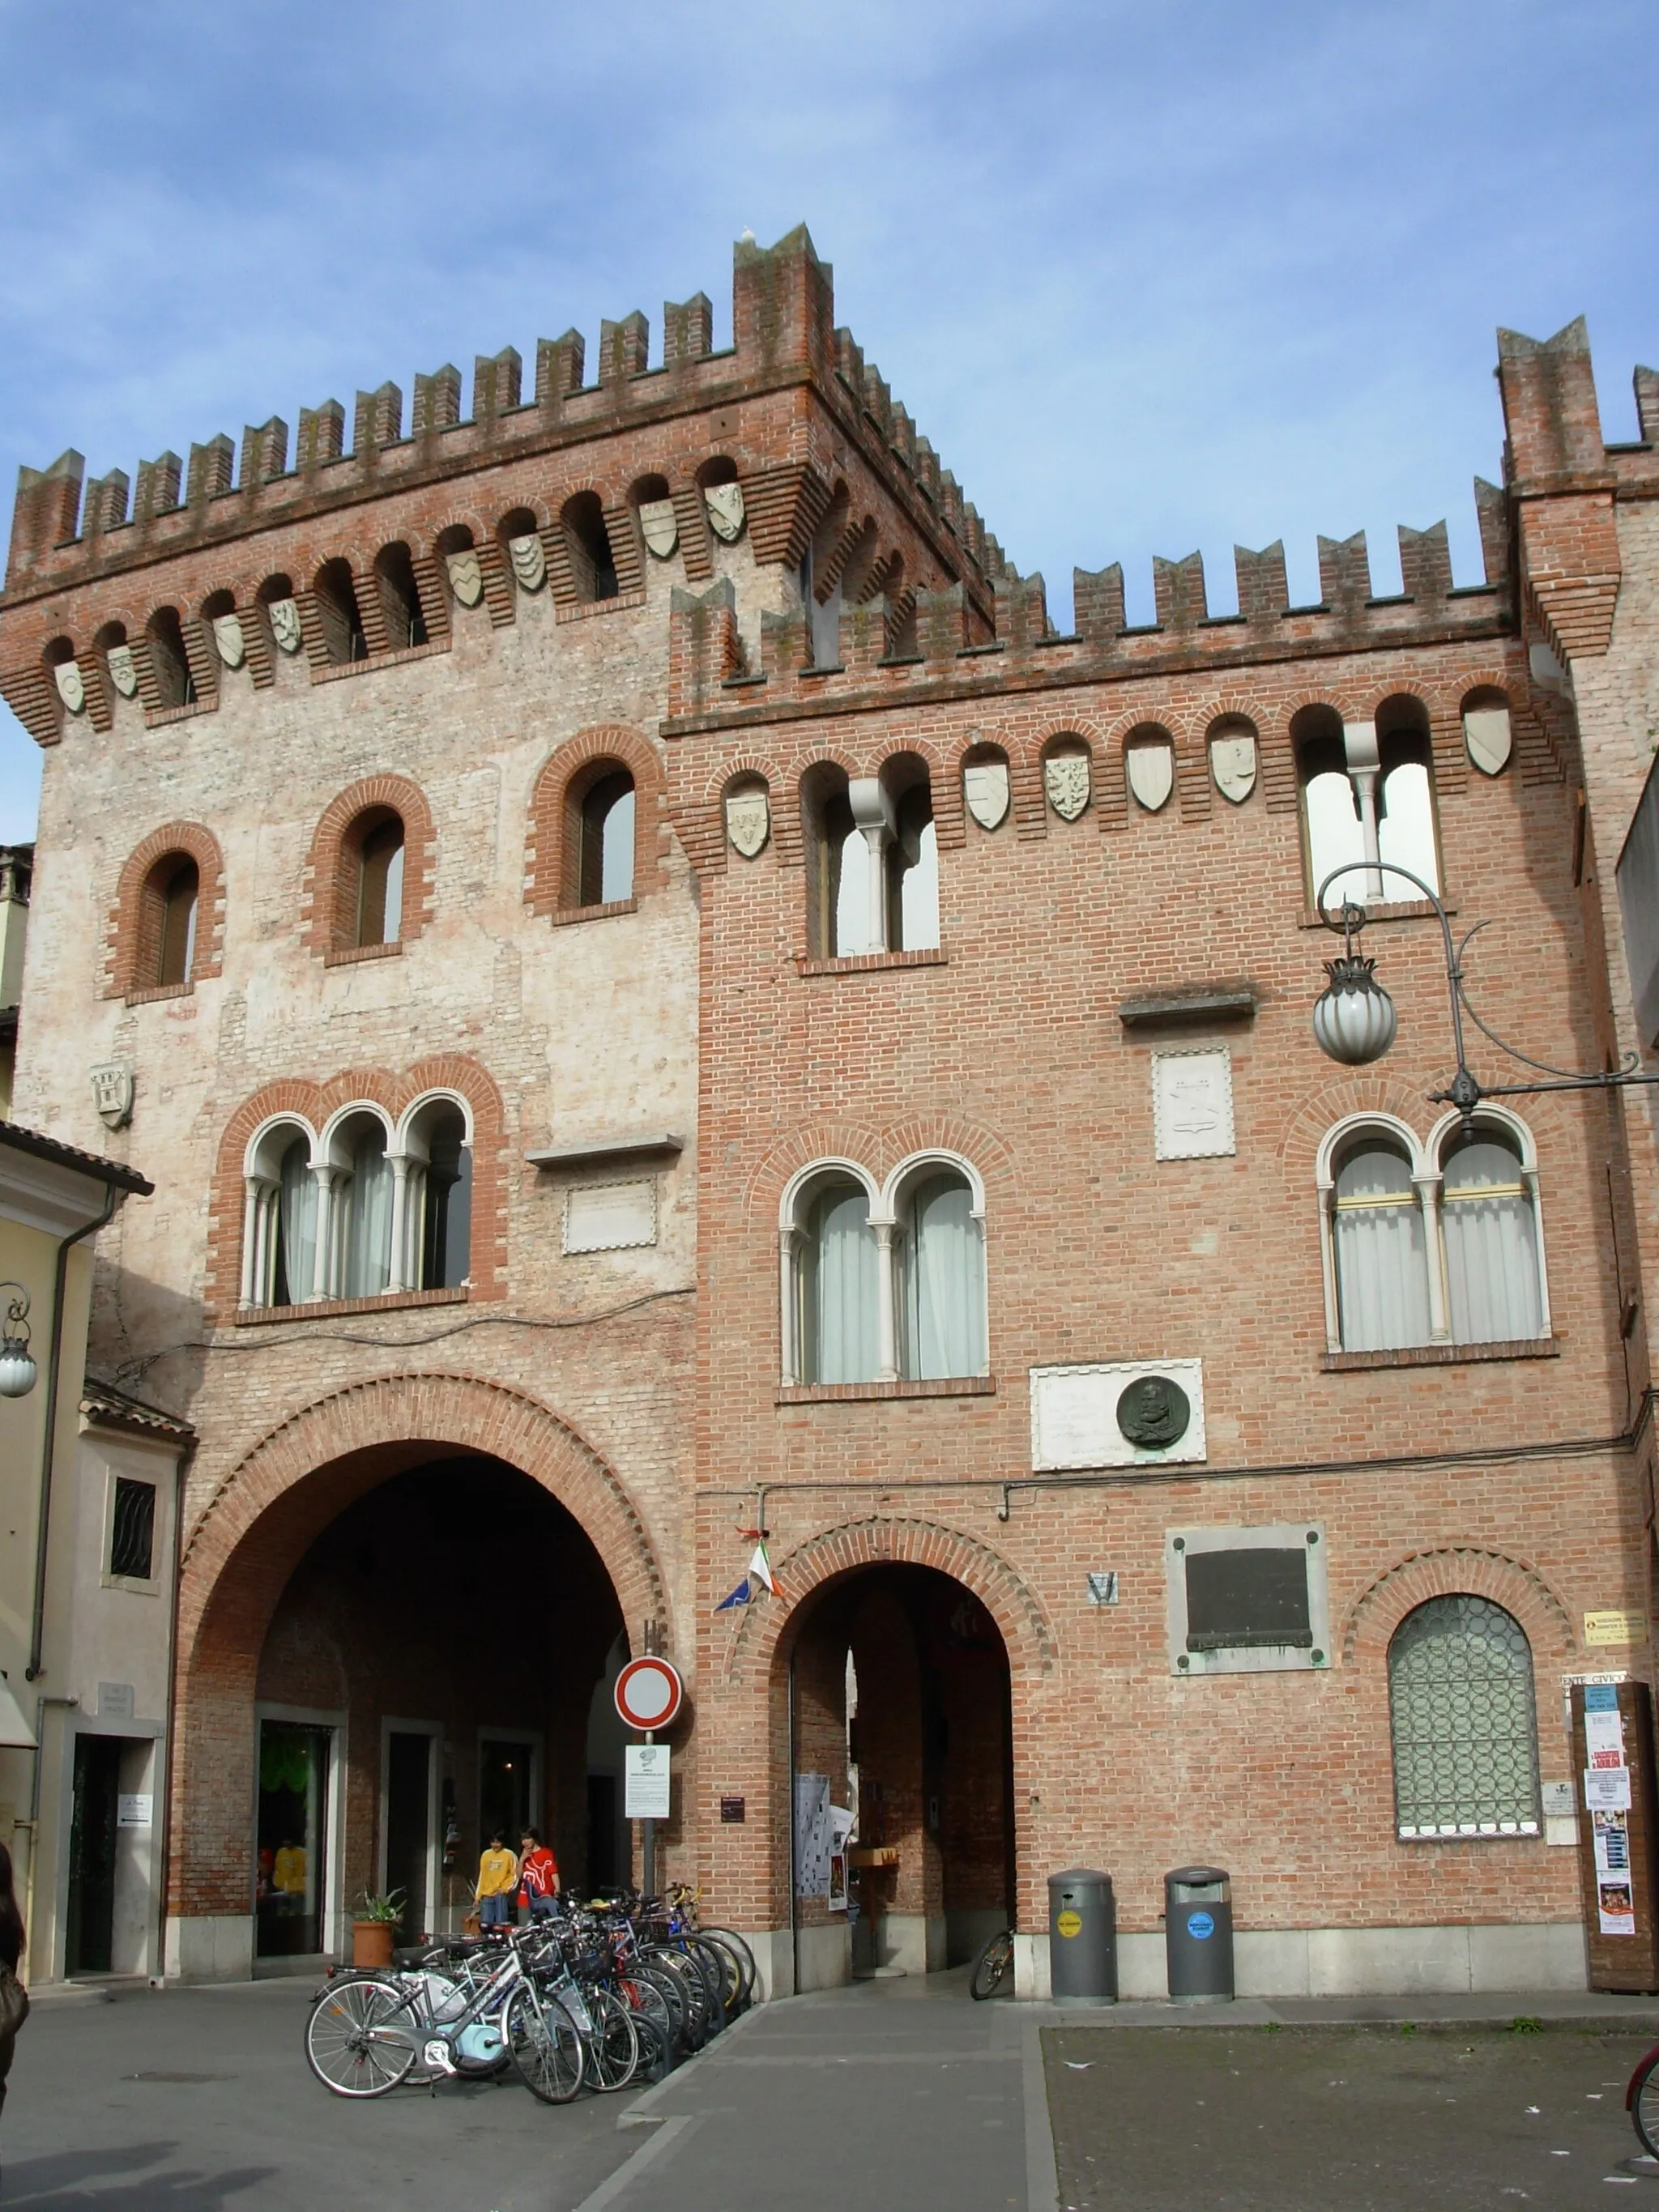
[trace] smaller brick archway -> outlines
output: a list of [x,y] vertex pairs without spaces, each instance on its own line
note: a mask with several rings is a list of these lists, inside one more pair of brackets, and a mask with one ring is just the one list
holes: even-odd
[[718,1835],[721,1893],[734,1886],[753,1896],[756,1919],[780,1929],[791,1917],[791,1838],[797,1780],[859,1813],[858,1847],[896,1854],[891,1864],[854,1867],[860,1933],[848,1939],[847,1918],[815,1897],[796,1900],[789,1964],[778,1960],[778,1986],[821,1987],[884,1966],[928,1972],[971,1958],[988,1936],[1016,1922],[1035,1718],[1056,1674],[1056,1642],[1044,1613],[1026,1583],[991,1549],[963,1533],[922,1520],[874,1517],[823,1531],[775,1563],[781,1596],[749,1609],[726,1649],[720,1696],[727,1719],[764,1744],[764,1822]]
[[[390,1376],[333,1393],[285,1421],[254,1445],[220,1484],[187,1537],[180,1574],[168,1893],[169,1954],[173,1969],[195,1977],[246,1973],[252,1955],[252,1784],[258,1740],[255,1711],[269,1631],[319,1543],[380,1492],[439,1467],[453,1490],[456,1531],[469,1528],[470,1492],[498,1498],[503,1482],[538,1497],[592,1567],[586,1581],[600,1592],[602,1644],[620,1630],[635,1649],[665,1619],[664,1578],[641,1519],[614,1473],[576,1431],[528,1395],[475,1376]],[[424,1618],[441,1634],[452,1566],[441,1533],[428,1556],[395,1590],[364,1595],[366,1641],[378,1618],[404,1632]],[[377,1745],[340,1745],[346,1812],[372,1829]],[[376,1686],[376,1711],[404,1713],[395,1669]],[[374,1876],[367,1863],[349,1866],[353,1894]],[[527,1621],[523,1665],[535,1666],[534,1623]],[[512,1703],[506,1694],[479,1720],[498,1720]]]

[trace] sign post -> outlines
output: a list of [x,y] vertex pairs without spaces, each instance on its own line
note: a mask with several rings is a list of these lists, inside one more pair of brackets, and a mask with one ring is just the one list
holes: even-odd
[[641,1821],[642,1887],[647,1896],[656,1893],[655,1828],[658,1820],[670,1816],[672,1796],[672,1762],[668,1747],[655,1744],[655,1732],[671,1726],[684,1699],[682,1680],[672,1662],[654,1654],[628,1662],[618,1675],[614,1695],[616,1708],[624,1723],[642,1732],[645,1742],[626,1747],[624,1817]]

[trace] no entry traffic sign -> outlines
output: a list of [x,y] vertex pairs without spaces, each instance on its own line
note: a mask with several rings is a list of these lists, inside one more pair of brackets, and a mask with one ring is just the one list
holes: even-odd
[[619,1673],[615,1689],[615,1706],[621,1718],[629,1726],[645,1731],[662,1730],[672,1724],[680,1708],[684,1695],[681,1680],[672,1662],[656,1656],[647,1656],[629,1662]]

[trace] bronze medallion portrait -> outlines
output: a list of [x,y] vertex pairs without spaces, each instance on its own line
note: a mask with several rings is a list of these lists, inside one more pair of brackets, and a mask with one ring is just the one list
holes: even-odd
[[1132,1382],[1121,1395],[1115,1412],[1120,1430],[1128,1442],[1139,1449],[1155,1449],[1178,1444],[1189,1425],[1191,1412],[1188,1398],[1179,1384],[1164,1376],[1148,1376]]

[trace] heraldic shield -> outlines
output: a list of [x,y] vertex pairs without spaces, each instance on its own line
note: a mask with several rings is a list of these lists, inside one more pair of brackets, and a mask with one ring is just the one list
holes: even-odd
[[754,859],[765,846],[769,834],[769,801],[765,789],[750,789],[732,793],[726,799],[726,816],[728,836],[732,846],[745,858]]

